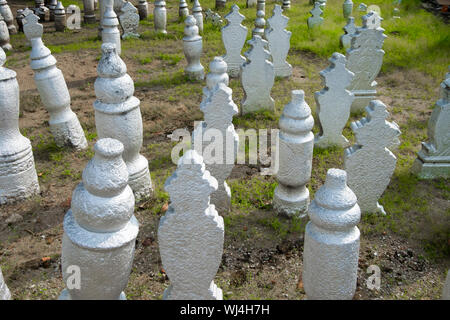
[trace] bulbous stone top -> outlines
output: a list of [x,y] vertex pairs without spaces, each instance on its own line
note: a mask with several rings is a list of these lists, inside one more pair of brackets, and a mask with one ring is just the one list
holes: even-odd
[[279,126],[282,132],[294,134],[298,134],[307,132],[312,130],[314,123],[314,119],[311,114],[311,110],[307,103],[305,102],[304,97],[304,90],[292,90],[291,95],[292,95],[291,102],[286,105],[284,109],[281,117],[279,122]]
[[64,6],[63,6],[61,1],[58,1],[58,2],[55,9],[54,14],[57,15],[61,15],[65,14],[65,10]]
[[114,158],[119,156],[123,153],[124,149],[124,148],[123,144],[119,141],[115,139],[107,138],[106,138],[99,140],[94,146],[94,151],[99,155],[105,158]]
[[192,10],[193,13],[201,13],[202,11],[201,4],[200,6],[199,0],[194,0],[194,2]]
[[0,46],[0,81],[8,80],[16,77],[16,72],[10,69],[3,67],[3,66],[6,61],[6,55],[3,49]]
[[102,56],[98,65],[97,70],[98,76],[106,78],[116,78],[126,74],[127,70],[126,65],[117,53],[116,44],[112,43],[105,43],[101,45]]
[[198,35],[199,31],[197,24],[197,21],[193,15],[188,15],[185,21],[184,35],[183,40],[186,41],[195,41],[201,39],[201,36]]
[[222,59],[224,58],[220,57],[216,56],[211,62],[209,66],[211,72],[207,75],[206,79],[206,83],[209,90],[211,90],[219,83],[223,83],[227,85],[228,87],[229,81],[229,77],[227,73],[227,63]]

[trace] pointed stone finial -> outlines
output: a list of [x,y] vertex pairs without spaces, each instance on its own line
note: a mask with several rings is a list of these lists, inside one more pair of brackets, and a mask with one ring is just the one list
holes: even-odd
[[193,10],[192,8],[193,15],[196,20],[199,31],[201,34],[203,31],[203,16],[202,11],[203,11],[201,6],[199,0],[194,0]]
[[137,9],[131,2],[127,1],[121,8],[121,12],[119,17],[120,23],[124,32],[121,39],[134,38],[139,38],[140,36],[137,31],[139,24],[139,15]]
[[248,31],[246,27],[241,24],[245,17],[239,13],[239,7],[235,4],[231,7],[231,11],[224,17],[229,23],[221,29],[222,34],[222,38],[226,51],[226,53],[223,58],[227,64],[228,68],[227,72],[230,77],[238,77],[240,74],[241,67],[246,60],[241,54],[242,49],[245,43]]
[[7,25],[7,29],[8,29],[10,34],[15,34],[17,33],[17,29],[14,24],[14,18],[11,10],[6,0],[0,0],[0,15],[3,16],[4,20]]
[[348,177],[348,184],[358,198],[358,203],[363,213],[379,212],[383,214],[386,214],[383,208],[378,202],[378,200],[386,189],[395,170],[397,158],[388,148],[399,145],[398,138],[401,132],[398,126],[395,122],[389,122],[385,120],[389,115],[384,104],[378,100],[372,100],[366,108],[367,117],[355,122],[351,122],[351,128],[355,135],[356,140],[356,144],[349,148],[345,149],[344,160],[344,164]]
[[[140,20],[144,20],[147,19],[148,15],[148,5],[147,0],[139,0],[138,7],[138,9]],[[161,2],[163,0],[156,0],[155,3],[155,8],[157,2]]]
[[309,181],[311,176],[314,141],[314,135],[311,131],[314,125],[314,121],[309,106],[304,100],[304,90],[293,90],[291,102],[285,106],[279,122],[280,131],[279,136],[279,167],[276,177],[279,183],[274,192],[273,205],[276,212],[286,215],[302,217],[306,215],[309,203],[309,191],[306,186]]
[[0,267],[0,300],[11,300],[11,294],[4,280],[2,272]]
[[346,33],[340,37],[340,46],[344,48],[345,49],[347,49],[351,47],[351,40],[356,33],[357,29],[356,25],[354,23],[354,17],[349,17],[346,25],[343,29]]
[[202,54],[202,37],[198,35],[198,27],[196,24],[196,19],[192,15],[188,15],[185,21],[184,35],[183,40],[184,51],[188,64],[185,69],[185,73],[189,79],[194,80],[204,80],[204,68],[200,62],[200,58]]
[[122,59],[117,55],[115,44],[109,43],[104,43],[101,48],[102,52],[102,57],[99,62],[97,69],[98,76],[94,84],[97,99],[94,103],[96,128],[97,127],[98,138],[111,138],[116,139],[122,142],[124,146],[123,158],[127,166],[129,175],[129,184],[133,191],[137,200],[152,195],[152,184],[148,166],[148,160],[139,153],[143,142],[143,127],[140,106],[140,100],[134,96],[134,82],[128,74],[126,66]]
[[356,196],[346,184],[346,172],[339,169],[328,169],[325,184],[315,193],[315,198],[311,203],[308,214],[311,221],[306,225],[303,258],[303,272],[302,276],[305,292],[308,300],[352,300],[356,289],[359,252],[360,232],[357,226],[361,215]]
[[30,40],[34,38],[41,38],[43,34],[43,27],[39,22],[39,17],[31,12],[27,12],[27,14],[24,18],[24,33],[28,40]]
[[0,148],[0,205],[11,203],[25,199],[40,192],[31,145],[29,140],[22,135],[19,130],[19,86],[16,77],[16,72],[2,66],[6,61],[6,55],[2,48],[0,48]]
[[268,26],[265,31],[265,37],[268,41],[269,45],[269,50],[272,56],[272,60],[276,77],[288,77],[292,75],[292,67],[286,60],[289,51],[292,32],[286,30],[289,19],[282,14],[283,10],[280,5],[275,5],[272,17],[268,19]]
[[352,14],[353,8],[353,4],[352,0],[345,0],[343,4],[343,13],[344,19],[348,19]]
[[252,31],[252,36],[257,35],[263,38],[264,36],[264,30],[266,23],[264,16],[265,18],[265,11],[261,10],[258,10],[256,14],[255,25],[254,29]]
[[222,57],[215,57],[211,62],[209,66],[210,71],[206,77],[206,87],[203,88],[203,96],[202,101],[199,108],[203,111],[203,106],[211,96],[214,89],[219,83],[224,83],[227,87],[229,84],[229,77],[227,73],[226,74],[227,68],[227,64]]
[[274,83],[275,75],[273,65],[269,60],[270,53],[265,49],[268,45],[267,41],[263,40],[260,36],[254,35],[252,39],[248,41],[251,47],[244,55],[247,57],[248,61],[242,65],[241,81],[244,91],[244,98],[241,107],[242,114],[262,110],[274,111],[274,101],[270,94],[272,88]]
[[315,27],[319,26],[323,23],[324,19],[324,18],[320,16],[324,13],[323,12],[321,8],[321,4],[318,0],[314,3],[314,7],[310,12],[312,16],[307,19],[308,28],[311,29]]
[[64,283],[68,283],[75,270],[79,274],[81,284],[79,287],[67,286],[60,295],[59,300],[89,300],[96,299],[107,300],[126,300],[124,292],[132,266],[136,239],[138,233],[139,225],[134,215],[135,200],[131,188],[127,185],[128,179],[127,167],[121,157],[124,147],[117,139],[101,139],[94,145],[95,155],[89,162],[83,172],[83,180],[73,192],[71,206],[64,219],[64,234],[62,242],[62,248],[61,263]]
[[158,231],[158,240],[162,264],[172,284],[164,292],[163,299],[178,300],[182,299],[195,300],[223,300],[222,291],[213,281],[221,262],[224,238],[224,225],[223,218],[219,216],[214,206],[210,204],[210,194],[216,190],[218,186],[216,181],[205,168],[202,157],[193,150],[188,150],[179,161],[177,171],[165,182],[165,190],[169,193],[171,201],[169,208],[164,216],[160,220]]
[[64,30],[66,26],[66,16],[64,6],[63,6],[61,1],[58,1],[57,5],[55,9],[54,16],[55,14],[55,30],[59,32],[65,31]]
[[186,2],[186,0],[180,0],[179,5],[179,16],[180,18],[184,18],[188,16],[189,15],[189,11],[188,6]]
[[120,57],[121,51],[121,41],[120,32],[118,28],[119,22],[116,14],[113,9],[112,5],[105,4],[105,10],[102,21],[102,44],[110,43],[115,44],[117,53]]
[[12,47],[10,43],[10,37],[8,29],[6,24],[2,15],[0,13],[0,46],[3,50],[8,51],[12,50]]
[[375,12],[371,11],[366,15],[362,17],[363,21],[363,26],[357,29],[356,33],[352,37],[350,49],[347,50],[347,69],[356,74],[348,89],[356,95],[350,111],[353,113],[362,111],[368,105],[370,101],[375,99],[377,93],[376,89],[377,83],[375,80],[381,68],[383,60],[384,54],[382,47],[386,37],[383,33],[384,29],[380,27],[381,17]]
[[315,93],[315,98],[317,105],[316,112],[319,119],[320,133],[317,135],[315,145],[321,148],[327,148],[333,146],[344,147],[348,145],[348,140],[342,134],[343,129],[347,123],[350,115],[350,108],[355,96],[346,89],[354,77],[353,73],[346,69],[346,59],[344,55],[335,52],[329,60],[331,65],[319,73],[325,86],[322,90]]
[[445,79],[440,86],[440,93],[441,97],[436,103],[428,123],[428,141],[422,143],[422,149],[418,152],[418,157],[415,162],[412,169],[419,177],[424,179],[445,178],[450,178],[450,90],[450,65]]

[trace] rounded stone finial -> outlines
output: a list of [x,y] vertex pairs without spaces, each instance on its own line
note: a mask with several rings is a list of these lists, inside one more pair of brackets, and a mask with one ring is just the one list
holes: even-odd
[[94,151],[99,155],[106,158],[112,158],[120,156],[124,150],[124,148],[123,144],[119,141],[114,139],[109,138],[105,138],[100,140],[94,145]]
[[291,94],[292,98],[291,102],[285,106],[282,116],[279,123],[280,129],[286,133],[297,134],[303,132],[307,132],[313,129],[314,124],[314,120],[311,114],[311,110],[309,106],[304,99],[304,90],[292,90]]
[[213,73],[223,73],[227,71],[227,65],[225,61],[224,61],[222,57],[216,56],[210,64],[210,71]]
[[118,55],[117,48],[115,43],[103,43],[101,47],[102,55],[97,68],[98,76],[108,78],[118,77],[125,74],[127,70],[126,64],[123,61]]
[[188,26],[195,26],[196,24],[196,19],[191,15],[190,15],[186,18],[185,23]]
[[345,188],[346,186],[347,175],[345,171],[340,169],[332,168],[327,171],[326,181],[325,183],[327,187],[332,188]]
[[203,90],[206,98],[207,98],[216,85],[220,83],[223,83],[228,86],[229,82],[229,77],[227,73],[227,64],[222,57],[216,56],[210,63],[209,67],[210,71],[206,77],[206,83],[207,87]]

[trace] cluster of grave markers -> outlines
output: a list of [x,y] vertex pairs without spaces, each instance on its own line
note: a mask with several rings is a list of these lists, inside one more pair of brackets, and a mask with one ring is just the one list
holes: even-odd
[[[357,226],[362,213],[375,212],[385,213],[378,201],[388,184],[396,166],[396,156],[388,149],[397,145],[400,131],[396,124],[386,120],[389,115],[384,104],[376,99],[375,80],[381,67],[384,52],[381,48],[385,38],[378,13],[370,12],[363,17],[363,27],[357,28],[346,10],[354,29],[346,28],[349,46],[346,56],[335,52],[330,59],[330,66],[320,73],[326,87],[315,94],[320,132],[315,138],[312,132],[314,120],[302,90],[293,90],[291,100],[284,108],[280,120],[277,182],[273,202],[274,212],[291,216],[310,216],[305,232],[303,280],[307,299],[351,299],[355,293],[359,250],[360,233]],[[245,19],[235,4],[225,18],[229,23],[221,29],[226,54],[211,61],[200,107],[205,119],[194,129],[192,148],[181,157],[176,170],[164,185],[170,196],[170,206],[159,224],[158,239],[162,264],[171,282],[164,294],[164,299],[222,299],[222,292],[213,281],[221,262],[224,238],[224,217],[231,209],[231,193],[226,181],[233,168],[240,140],[231,121],[240,110],[233,100],[228,77],[240,77],[245,94],[240,113],[275,109],[270,92],[276,77],[290,77],[293,67],[286,61],[291,34],[286,28],[289,19],[281,13],[291,6],[287,1],[275,6],[272,17],[265,21],[265,0],[257,0],[257,14],[249,51],[241,55],[248,30],[240,23]],[[147,2],[139,1],[139,11],[126,1],[100,1],[101,16],[102,56],[98,64],[95,85],[95,123],[99,139],[94,147],[95,154],[84,169],[81,182],[73,192],[71,206],[65,217],[61,260],[64,282],[72,275],[71,266],[79,266],[82,279],[81,288],[66,287],[59,299],[126,299],[124,292],[132,266],[139,225],[134,215],[135,200],[151,196],[153,188],[147,159],[140,154],[143,138],[143,129],[139,98],[134,96],[134,84],[120,55],[121,41],[116,11],[121,10],[122,24],[132,24],[148,15]],[[3,66],[6,61],[4,50],[0,48],[0,205],[20,201],[40,192],[30,141],[20,134],[18,122],[19,112],[19,88],[15,72]],[[56,60],[42,41],[43,29],[38,15],[25,8],[21,27],[32,46],[30,56],[35,82],[43,104],[50,116],[49,125],[57,146],[70,146],[78,150],[87,148],[87,142],[77,117],[70,107],[70,96],[63,74],[56,66]],[[424,143],[412,169],[423,178],[450,177],[450,141],[449,137],[450,107],[450,71],[441,85],[441,99],[437,102],[429,123],[429,141]],[[199,31],[204,21],[199,0],[194,0],[193,15],[189,14],[185,0],[180,0],[179,15],[185,19],[184,51],[188,62],[185,72],[191,80],[204,80],[204,69],[200,62],[203,43]],[[344,170],[329,168],[325,182],[311,202],[307,185],[311,176],[314,145],[321,148],[336,146],[344,147]],[[223,163],[216,163],[205,155],[203,143],[214,129],[223,135]],[[352,111],[359,111],[365,108],[367,116],[350,124],[357,139],[352,147],[342,133]],[[165,33],[166,17],[165,1],[157,0],[154,8],[155,29]],[[10,294],[0,270],[0,299],[10,299]],[[95,9],[94,1],[87,8],[85,0],[85,19],[89,22]],[[216,1],[216,8],[224,5],[225,1]],[[326,1],[319,1],[316,7],[325,6]],[[38,14],[47,12],[39,6]]]

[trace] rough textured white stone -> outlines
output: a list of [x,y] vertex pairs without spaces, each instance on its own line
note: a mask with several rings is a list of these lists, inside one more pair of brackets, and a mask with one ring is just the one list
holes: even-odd
[[31,145],[29,140],[20,134],[19,127],[19,86],[16,77],[16,73],[12,70],[3,67],[6,60],[6,55],[0,47],[0,205],[21,200],[39,193],[39,187]]
[[315,93],[315,98],[317,106],[316,110],[319,120],[320,133],[317,135],[315,145],[321,148],[326,148],[332,146],[344,147],[348,145],[348,140],[342,135],[342,131],[348,121],[350,114],[350,109],[354,96],[350,91],[346,89],[354,77],[353,73],[346,69],[346,60],[345,56],[339,53],[334,53],[330,59],[331,65],[320,73],[324,86],[322,90]]
[[[199,107],[204,114],[204,121],[200,122],[193,133],[193,147],[197,152],[202,154],[207,169],[218,182],[218,189],[211,194],[211,203],[214,204],[218,212],[223,215],[229,212],[231,208],[231,191],[225,180],[226,180],[233,170],[238,148],[239,138],[234,128],[232,121],[234,115],[238,113],[238,108],[234,103],[232,99],[232,90],[227,86],[228,82],[226,71],[226,64],[220,57],[216,57],[210,64],[211,73],[207,75],[207,87],[204,88],[204,99]],[[218,146],[218,142],[211,138],[218,139],[217,135],[220,135],[222,143]],[[216,146],[211,150],[211,146],[216,142]],[[197,145],[197,141],[201,142],[200,146]]]
[[265,18],[265,11],[261,10],[257,10],[255,22],[255,26],[253,30],[252,31],[252,36],[257,35],[263,38],[265,35],[264,36],[264,31],[266,23]]
[[349,148],[345,149],[344,160],[344,164],[348,177],[348,184],[357,197],[360,208],[363,213],[378,212],[385,214],[383,207],[377,202],[385,190],[395,169],[397,158],[388,148],[395,147],[400,143],[398,138],[401,133],[397,123],[385,121],[389,114],[386,110],[386,106],[380,100],[372,100],[366,108],[367,117],[351,123],[351,128],[355,135],[356,140],[356,144]]
[[75,5],[69,5],[66,10],[68,16],[66,22],[66,27],[71,30],[77,30],[81,29],[81,11],[79,7]]
[[105,3],[105,9],[102,21],[102,32],[101,30],[102,38],[102,44],[110,43],[115,44],[117,53],[120,57],[121,51],[121,41],[120,32],[118,28],[119,22],[117,16],[112,7],[109,3]]
[[0,300],[10,300],[11,298],[11,294],[4,280],[2,272],[0,267]]
[[192,8],[193,15],[196,20],[197,25],[199,29],[199,32],[202,33],[203,31],[203,18],[202,9],[199,0],[194,0],[193,9]]
[[30,56],[31,60],[31,67],[35,73],[34,77],[35,83],[40,95],[42,103],[50,115],[49,125],[57,146],[62,146],[67,145],[79,150],[87,148],[87,142],[82,128],[75,113],[71,109],[70,105],[71,101],[69,92],[63,75],[60,69],[56,67],[56,60],[42,41],[43,26],[37,22],[39,18],[35,14],[30,14],[25,17],[24,32],[26,36],[31,43],[32,48]]
[[67,213],[64,219],[64,233],[62,241],[62,248],[61,263],[64,282],[66,285],[74,272],[67,268],[77,265],[80,269],[80,288],[73,288],[68,286],[58,298],[65,300],[112,300],[125,298],[123,291],[127,284],[133,261],[136,239],[139,227],[138,222],[134,216],[134,208],[135,202],[132,190],[127,184],[128,180],[128,174],[127,167],[121,156],[124,149],[123,145],[118,140],[106,138],[98,141],[94,146],[95,154],[84,169],[82,177],[83,181],[77,186],[72,195],[71,209]]
[[289,51],[292,32],[285,30],[289,20],[290,19],[282,14],[283,10],[280,5],[275,5],[272,17],[268,19],[268,27],[265,31],[265,37],[268,42],[270,52],[272,56],[272,61],[276,77],[288,77],[292,75],[292,67],[286,60]]
[[57,5],[55,9],[54,16],[55,14],[55,30],[58,32],[63,32],[66,26],[66,15],[64,6],[63,6],[61,1],[58,1]]
[[368,103],[376,97],[376,87],[377,83],[375,80],[381,68],[383,60],[384,52],[381,48],[386,37],[383,33],[385,30],[380,27],[381,17],[373,11],[362,17],[363,23],[362,27],[358,28],[351,41],[351,48],[347,50],[347,69],[353,72],[355,76],[348,89],[354,93],[355,99],[352,104],[351,112],[359,112],[363,110]]
[[186,2],[186,0],[180,0],[179,5],[179,16],[180,18],[184,18],[188,16],[189,15],[189,11],[188,6]]
[[[56,8],[57,4],[57,0],[50,0],[48,5],[47,6],[49,10],[49,21],[53,21],[55,20],[55,16],[54,12]],[[94,17],[94,21],[92,22],[95,22],[95,14]]]
[[297,216],[301,217],[305,216],[309,203],[309,190],[305,187],[309,181],[311,176],[314,139],[314,135],[311,131],[314,125],[314,121],[309,106],[304,100],[304,94],[303,90],[293,90],[291,102],[285,106],[279,122],[280,131],[279,134],[279,167],[276,177],[279,183],[274,192],[273,205],[276,212],[290,216]]
[[413,166],[413,170],[419,177],[427,179],[441,178],[450,178],[450,66],[449,71],[446,75],[445,79],[440,86],[440,98],[436,103],[428,123],[428,142],[422,142],[422,149],[419,151],[418,156]]
[[111,138],[116,139],[122,142],[125,150],[123,154],[123,158],[127,166],[129,175],[129,184],[133,191],[137,200],[152,195],[152,184],[147,159],[139,153],[143,142],[143,127],[140,106],[140,100],[134,96],[134,84],[132,79],[127,73],[126,65],[118,55],[114,44],[107,43],[102,45],[102,55],[97,68],[98,76],[94,84],[97,99],[94,103],[96,128],[99,138]]
[[167,21],[167,17],[166,2],[163,0],[157,0],[155,2],[153,14],[154,14],[154,22],[155,30],[158,32],[166,34],[167,33],[166,28]]
[[205,168],[202,157],[193,150],[188,150],[183,157],[179,159],[177,170],[165,183],[165,189],[170,195],[171,203],[164,217],[160,220],[158,232],[158,240],[162,264],[172,284],[164,292],[163,299],[177,300],[181,299],[192,300],[222,300],[222,290],[215,285],[213,280],[216,274],[222,258],[224,237],[224,222],[215,209],[214,205],[210,205],[210,194],[219,188],[217,182]]
[[120,23],[122,27],[124,32],[123,31],[122,39],[133,38],[139,38],[140,36],[137,31],[139,24],[139,15],[137,9],[131,2],[127,1],[121,9],[121,13],[119,17]]
[[310,12],[312,16],[308,18],[307,23],[309,29],[319,26],[323,23],[324,19],[324,18],[320,16],[324,13],[320,7],[320,4],[317,0],[314,4],[314,7]]
[[343,4],[343,15],[345,19],[348,19],[352,14],[353,8],[353,4],[352,0],[345,0]]
[[325,183],[316,193],[314,199],[309,207],[308,214],[311,220],[306,225],[303,258],[303,272],[302,276],[305,292],[308,300],[349,300],[353,298],[356,288],[360,238],[360,232],[357,226],[360,220],[361,213],[355,195],[346,183],[346,172],[338,169],[328,169]]
[[15,34],[17,33],[17,29],[14,24],[14,18],[11,10],[6,0],[0,0],[0,15],[2,15],[4,19],[10,34]]
[[270,94],[272,88],[274,83],[275,75],[273,65],[268,59],[270,57],[270,53],[265,48],[269,44],[259,36],[255,34],[252,39],[247,42],[252,46],[248,51],[244,53],[248,61],[241,66],[241,81],[244,91],[244,98],[241,104],[241,114],[262,110],[274,111],[274,101]]
[[95,23],[96,21],[94,5],[94,0],[83,0],[84,8],[84,22],[87,23]]
[[450,300],[450,268],[447,272],[447,276],[444,285],[441,299],[444,300]]
[[343,29],[345,33],[345,34],[340,37],[340,46],[344,48],[345,49],[347,49],[351,47],[351,41],[353,37],[356,33],[357,28],[355,24],[354,23],[354,17],[349,17],[346,25]]
[[7,25],[4,20],[2,15],[0,13],[0,46],[4,51],[8,51],[12,50],[12,46],[10,43],[10,37]]
[[[148,16],[148,4],[147,0],[139,0],[138,7],[138,9],[140,20],[145,20]],[[155,7],[157,2],[161,2],[161,0],[156,0],[155,3]]]
[[185,21],[185,24],[183,42],[184,53],[187,60],[188,64],[184,71],[187,76],[192,80],[204,80],[204,68],[200,62],[200,58],[202,54],[202,37],[198,35],[198,29],[195,18],[191,15],[188,15]]
[[246,18],[241,14],[239,12],[239,8],[235,3],[231,8],[231,12],[224,17],[229,23],[221,29],[223,43],[226,50],[226,53],[223,58],[228,67],[227,73],[231,77],[237,77],[240,75],[241,67],[246,60],[241,54],[241,52],[246,40],[248,29],[240,23]]

